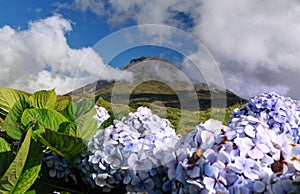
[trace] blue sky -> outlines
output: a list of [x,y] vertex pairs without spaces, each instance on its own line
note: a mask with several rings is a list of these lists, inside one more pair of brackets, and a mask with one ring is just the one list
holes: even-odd
[[[16,29],[24,30],[28,28],[28,22],[53,16],[54,14],[58,14],[65,18],[69,19],[72,23],[72,30],[66,34],[67,42],[71,48],[93,47],[98,41],[110,34],[124,27],[136,25],[136,22],[129,20],[126,23],[119,26],[111,26],[107,20],[108,19],[106,15],[98,16],[90,10],[82,11],[76,10],[76,8],[72,7],[72,1],[53,1],[47,0],[43,1],[31,0],[26,1],[0,1],[1,5],[0,10],[3,15],[2,19],[0,21],[0,26],[9,25]],[[169,49],[156,46],[143,46],[143,47],[131,49],[121,54],[115,58],[109,64],[112,66],[117,67],[127,65],[130,60],[142,56],[160,56],[180,65],[182,61],[182,56],[176,52]],[[187,24],[190,22],[183,16],[182,16]],[[69,5],[65,4],[69,2]]]
[[[53,1],[49,0],[39,1],[35,0],[19,1],[15,0],[11,1],[0,0],[1,4],[0,10],[2,16],[0,20],[0,26],[9,25],[15,28],[27,29],[29,21],[33,21],[44,18],[49,17],[56,13],[60,14],[64,17],[69,19],[74,22],[73,26],[73,30],[67,34],[68,42],[71,47],[76,48],[85,47],[93,45],[100,39],[98,38],[109,34],[110,30],[108,25],[106,21],[99,18],[89,11],[85,12],[77,11],[72,10],[74,9],[62,8],[57,7],[59,1]],[[73,2],[71,1],[62,1],[65,2]]]
[[[0,58],[3,60],[0,67],[0,87],[11,87],[31,92],[41,89],[57,88],[58,94],[74,88],[74,75],[81,85],[92,81],[99,77],[99,71],[106,69],[106,74],[101,74],[105,80],[113,78],[120,72],[115,68],[127,64],[132,58],[154,55],[164,57],[182,67],[184,73],[193,78],[198,76],[189,63],[193,61],[198,61],[204,74],[210,71],[214,70],[202,55],[205,47],[215,61],[222,76],[225,87],[241,96],[248,98],[262,92],[273,91],[296,98],[300,98],[300,91],[298,87],[298,79],[300,71],[300,20],[300,3],[296,0],[287,1],[277,0],[273,2],[258,0],[249,1],[243,0],[238,3],[233,0],[225,0],[221,2],[214,0],[135,1],[131,0],[126,1],[114,0],[77,0],[71,1],[29,0],[25,1],[17,0],[8,1],[0,0]],[[123,42],[106,43],[105,47],[101,47],[102,51],[95,49],[98,42],[114,33],[131,26],[145,24],[160,24],[181,30],[197,39],[201,44],[198,49],[192,45],[186,57],[177,48],[182,47],[181,39],[171,38],[173,32],[168,32],[167,28],[156,28],[147,32],[140,31],[139,27],[135,27],[140,35],[153,38],[151,44],[125,50],[110,61],[101,52],[113,52],[114,48],[121,46]],[[163,46],[171,43],[175,45],[172,50]],[[193,43],[185,42],[183,46],[189,48]],[[134,37],[130,37],[132,41],[136,41]],[[214,75],[208,73],[207,78]],[[86,77],[80,77],[78,72]],[[108,63],[112,67],[105,67]]]

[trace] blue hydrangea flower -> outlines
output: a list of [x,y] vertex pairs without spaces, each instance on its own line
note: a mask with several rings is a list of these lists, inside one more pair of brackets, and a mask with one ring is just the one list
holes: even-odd
[[[300,113],[300,102],[272,93],[266,93],[252,98],[243,108],[235,109],[227,126],[218,121],[212,119],[200,124],[183,138],[179,139],[169,121],[152,114],[148,108],[142,107],[125,117],[121,121],[115,120],[112,125],[98,131],[88,142],[89,152],[81,155],[76,163],[83,179],[93,187],[101,189],[105,192],[109,192],[113,189],[125,185],[128,193],[235,193],[275,193],[300,192]],[[61,177],[62,168],[65,174],[70,174],[64,170],[68,165],[61,158],[53,160],[53,156],[45,156],[44,160],[50,169],[50,176]],[[107,110],[97,107],[97,114],[94,118],[98,121],[99,127],[107,117]]]
[[[93,176],[88,176],[88,179],[93,181],[92,185],[100,187],[107,191],[111,188],[117,187],[117,184],[126,184],[127,191],[136,192],[146,191],[149,193],[157,192],[161,194],[163,182],[167,180],[168,169],[162,166],[174,159],[168,153],[172,153],[174,147],[178,139],[176,134],[169,121],[152,114],[148,108],[144,107],[139,107],[136,112],[130,113],[128,117],[124,117],[121,121],[115,120],[113,124],[104,129],[100,129],[90,140],[88,144],[90,153],[88,157],[86,166],[90,166],[91,172],[87,172]],[[99,119],[104,114],[97,113],[95,119]],[[101,109],[101,113],[105,113],[105,111]]]
[[235,109],[231,115],[232,121],[234,118],[238,118],[243,115],[246,116],[252,116],[262,121],[266,122],[269,128],[277,134],[282,134],[280,133],[289,134],[293,137],[295,143],[299,143],[300,139],[300,105],[299,101],[293,100],[288,97],[281,96],[275,93],[265,93],[254,97],[243,107],[239,109]]
[[76,185],[78,181],[68,161],[63,157],[49,150],[45,152],[43,156],[43,161],[46,165],[49,170],[49,176],[53,178],[64,179],[65,182],[72,182]]
[[174,174],[170,172],[169,179],[173,178],[173,193],[273,193],[284,193],[290,190],[296,192],[300,192],[300,186],[296,184],[296,179],[299,173],[300,162],[300,147],[298,143],[299,135],[299,127],[297,124],[299,121],[299,103],[290,99],[271,93],[255,97],[241,109],[237,109],[233,112],[228,127],[223,126],[216,121],[211,120],[197,126],[196,129],[188,134],[179,141],[176,148],[184,148],[183,151],[185,157],[177,162],[176,172],[176,176],[174,181]]
[[111,116],[109,115],[107,110],[105,108],[96,106],[95,107],[97,114],[92,117],[97,121],[98,125],[98,127]]

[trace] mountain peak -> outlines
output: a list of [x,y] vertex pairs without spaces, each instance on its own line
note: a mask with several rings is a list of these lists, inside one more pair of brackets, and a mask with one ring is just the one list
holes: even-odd
[[164,62],[172,65],[177,67],[178,68],[176,65],[164,58],[157,56],[150,56],[144,57],[146,56],[140,56],[142,57],[131,59],[133,60],[130,60],[129,64],[120,68],[121,70],[125,70],[128,69],[134,65],[139,63],[142,62],[151,61]]
[[212,105],[212,100],[214,100],[214,106],[219,107],[223,107],[226,100],[226,107],[246,102],[246,101],[228,90],[221,89],[217,87],[210,87],[205,83],[192,83],[190,84],[181,79],[182,70],[177,66],[171,62],[163,58],[155,56],[148,57],[142,56],[139,58],[132,59],[129,64],[120,68],[121,69],[133,73],[132,79],[138,82],[129,82],[125,81],[119,82],[103,80],[99,80],[94,83],[85,86],[74,91],[71,94],[81,96],[87,94],[92,94],[96,96],[96,100],[100,97],[109,102],[112,100],[112,91],[115,91],[114,95],[124,101],[119,102],[120,104],[127,103],[132,107],[140,106],[146,104],[150,104],[154,102],[162,102],[166,107],[181,108],[182,105],[178,96],[184,97],[185,101],[189,102],[189,98],[191,102],[198,101],[200,107],[195,107],[193,103],[191,105],[187,103],[184,107],[184,109],[195,111],[196,110],[208,110]]

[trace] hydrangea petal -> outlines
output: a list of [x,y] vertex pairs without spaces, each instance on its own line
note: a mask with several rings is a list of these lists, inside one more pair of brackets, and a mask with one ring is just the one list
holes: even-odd
[[203,182],[205,186],[206,189],[209,190],[213,190],[215,185],[215,179],[208,177],[204,177]]

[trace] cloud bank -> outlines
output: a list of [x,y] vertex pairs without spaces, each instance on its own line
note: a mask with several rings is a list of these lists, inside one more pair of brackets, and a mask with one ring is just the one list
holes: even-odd
[[[56,88],[56,93],[63,94],[91,82],[95,81],[100,75],[102,79],[112,79],[118,74],[119,70],[114,69],[106,65],[98,54],[91,48],[71,49],[67,43],[66,34],[72,30],[71,21],[57,15],[50,17],[29,23],[28,29],[22,30],[18,30],[8,26],[0,27],[0,56],[1,60],[0,67],[0,87],[8,87],[22,90],[30,92],[34,92],[38,90]],[[76,82],[74,82],[76,77]]]
[[[197,1],[181,0],[152,1],[132,0],[125,1],[119,0],[100,1],[92,0],[77,0],[72,3],[71,9],[84,12],[90,12],[97,15],[99,19],[105,18],[110,26],[124,26],[129,21],[133,21],[137,24],[149,24],[149,23],[170,25],[189,32],[204,44],[215,58],[223,76],[227,88],[244,97],[250,97],[264,91],[274,91],[300,99],[300,90],[298,86],[300,70],[300,2],[296,0],[287,1],[283,0],[266,1],[260,0],[242,0],[238,1],[232,0],[201,0]],[[72,49],[67,43],[66,34],[72,30],[72,22],[58,15],[39,20],[30,22],[27,29],[15,29],[10,26],[3,26],[0,30],[0,87],[11,87],[31,92],[41,89],[49,89],[56,87],[57,93],[64,93],[98,78],[100,74],[103,79],[111,79],[118,74],[118,70],[108,67],[97,53],[91,48]],[[193,71],[186,63],[182,67],[188,75]],[[169,36],[168,32],[162,32],[159,41],[165,41],[164,36]],[[198,50],[186,57],[191,58],[197,56]],[[76,86],[73,85],[76,76]]]
[[203,0],[195,1],[183,0],[163,1],[155,0],[151,1],[131,0],[126,1],[118,0],[109,0],[106,6],[110,15],[108,21],[112,26],[121,25],[128,20],[132,20],[139,24],[146,24],[151,23],[172,25],[191,33],[205,44],[217,61],[223,76],[227,88],[244,97],[249,97],[261,92],[274,91],[300,99],[300,89],[298,89],[298,79],[300,72],[300,2],[296,0],[287,1],[283,0],[266,1],[260,0],[242,0],[238,1],[232,0],[225,0],[221,1],[213,0]]

